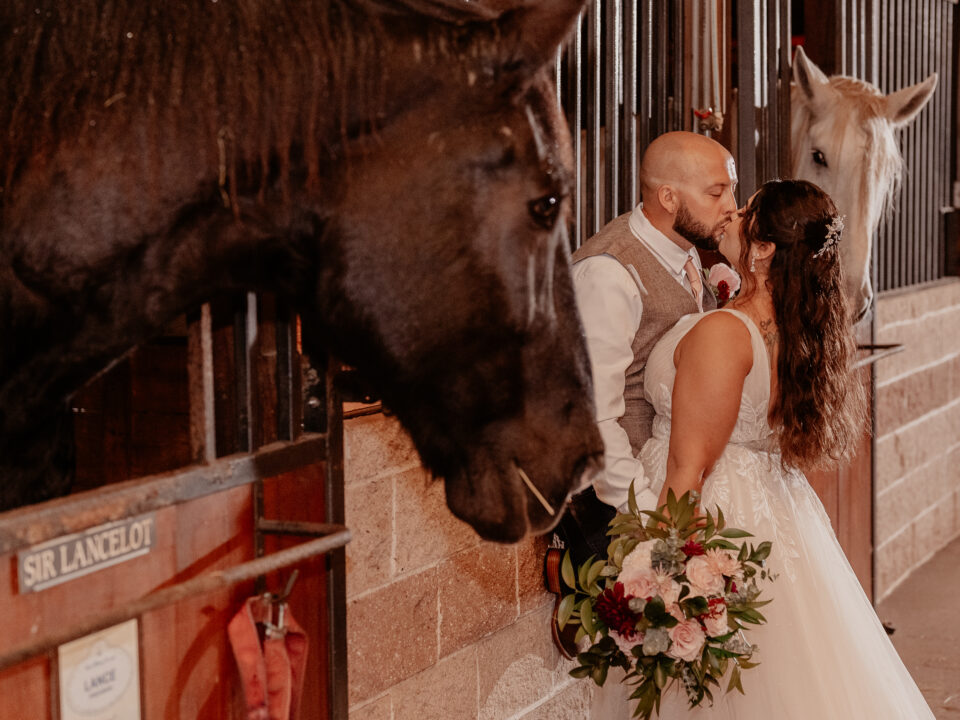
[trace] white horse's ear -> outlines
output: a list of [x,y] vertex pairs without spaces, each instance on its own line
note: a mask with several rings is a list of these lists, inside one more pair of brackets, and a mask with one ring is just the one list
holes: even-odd
[[901,127],[911,122],[930,99],[938,83],[938,73],[934,73],[922,82],[890,94],[885,99],[886,106],[885,115],[895,127]]
[[830,83],[827,76],[807,57],[802,47],[798,45],[793,62],[793,80],[803,92],[808,100],[814,100],[818,89]]

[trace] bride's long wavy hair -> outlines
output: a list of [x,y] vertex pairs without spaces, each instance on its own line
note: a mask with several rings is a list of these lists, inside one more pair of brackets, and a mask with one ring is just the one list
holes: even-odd
[[[740,267],[747,267],[752,243],[773,242],[776,249],[771,259],[767,285],[772,297],[780,343],[777,367],[780,393],[771,401],[770,420],[776,429],[784,465],[799,467],[825,466],[853,455],[864,426],[866,402],[865,392],[852,366],[856,350],[844,288],[838,241],[824,247],[830,225],[839,214],[831,198],[817,186],[804,180],[774,180],[763,185],[746,208],[742,226],[744,240]],[[750,292],[750,274],[746,274],[744,291]]]

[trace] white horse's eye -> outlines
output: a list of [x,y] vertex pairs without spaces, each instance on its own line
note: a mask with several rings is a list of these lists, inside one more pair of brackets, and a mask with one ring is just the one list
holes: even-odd
[[824,167],[828,167],[828,164],[824,155],[821,150],[814,149],[812,153],[812,158],[815,163],[819,165]]

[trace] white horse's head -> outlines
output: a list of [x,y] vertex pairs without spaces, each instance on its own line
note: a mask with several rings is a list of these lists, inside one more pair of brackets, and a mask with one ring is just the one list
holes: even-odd
[[873,294],[870,275],[871,242],[883,212],[900,181],[902,160],[893,131],[910,123],[929,100],[938,83],[935,72],[922,82],[885,96],[874,86],[853,78],[842,76],[826,77],[798,46],[794,61],[791,107],[792,176],[814,182],[829,194],[846,220],[841,242],[841,258],[853,320],[858,321],[870,310]]

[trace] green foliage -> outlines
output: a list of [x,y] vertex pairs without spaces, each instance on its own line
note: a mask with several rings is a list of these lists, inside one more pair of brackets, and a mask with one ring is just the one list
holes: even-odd
[[[661,694],[677,682],[692,706],[713,701],[713,690],[722,691],[721,679],[726,678],[725,691],[743,691],[741,672],[757,665],[749,660],[754,649],[744,638],[744,629],[766,621],[759,609],[771,601],[759,599],[760,591],[757,581],[774,579],[765,564],[773,548],[768,540],[755,545],[742,541],[753,536],[742,529],[728,527],[722,510],[699,512],[696,494],[686,493],[678,499],[670,490],[665,504],[653,511],[639,510],[631,485],[627,512],[615,515],[606,534],[610,537],[606,559],[590,558],[576,569],[566,552],[561,565],[561,578],[571,592],[560,600],[557,622],[561,629],[572,623],[577,627],[576,642],[589,638],[590,646],[577,657],[578,665],[569,672],[574,678],[588,678],[601,687],[606,681],[610,667],[621,667],[627,672],[623,681],[636,687],[630,696],[637,704],[633,716],[649,720],[659,710]],[[715,549],[731,551],[740,565],[736,578],[725,577],[724,595],[728,631],[719,636],[708,636],[699,659],[689,662],[670,657],[669,652],[658,652],[667,635],[648,636],[647,656],[640,642],[626,652],[620,649],[597,610],[598,602],[611,603],[600,596],[608,589],[611,594],[627,558],[640,543],[659,541],[650,544],[653,568],[670,574],[681,587],[676,607],[669,607],[660,595],[623,601],[636,618],[637,640],[651,630],[664,634],[678,625],[677,610],[685,619],[708,619],[711,608],[708,598],[695,593],[684,573],[688,554],[681,551],[685,543],[694,543],[692,554]],[[617,616],[618,625],[628,616]]]

